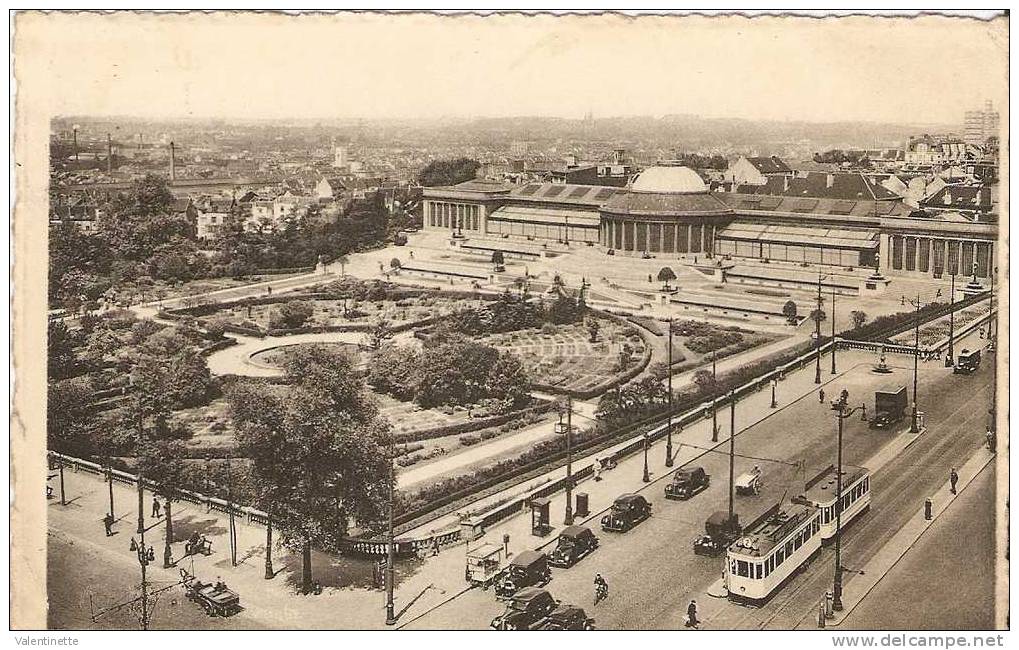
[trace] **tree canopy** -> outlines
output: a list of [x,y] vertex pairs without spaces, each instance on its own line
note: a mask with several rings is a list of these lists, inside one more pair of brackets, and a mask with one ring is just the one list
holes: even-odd
[[481,166],[478,161],[464,157],[454,159],[430,161],[419,173],[417,179],[419,184],[426,187],[454,185],[475,178],[478,170]]
[[241,449],[251,459],[259,506],[268,512],[284,543],[302,552],[304,567],[303,591],[311,589],[311,544],[330,546],[346,533],[353,522],[366,530],[376,529],[386,513],[390,474],[387,446],[391,433],[388,423],[380,416],[374,400],[355,371],[349,355],[325,346],[311,346],[295,350],[283,363],[288,386],[282,387],[253,382],[240,382],[227,394]]

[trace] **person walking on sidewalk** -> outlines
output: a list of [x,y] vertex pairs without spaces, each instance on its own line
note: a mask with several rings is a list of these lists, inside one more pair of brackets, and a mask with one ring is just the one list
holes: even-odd
[[152,518],[159,518],[161,510],[161,505],[157,497],[153,497],[152,506]]
[[825,401],[825,393],[823,389],[822,388],[819,392],[819,402],[823,405]]
[[950,472],[950,490],[953,495],[957,494],[957,490],[956,488],[958,480],[958,475],[956,469],[953,467]]
[[112,531],[112,526],[114,522],[114,518],[112,514],[108,513],[103,517],[103,524],[105,529],[105,533],[107,537],[114,535]]
[[691,600],[687,610],[687,620],[685,625],[694,629],[698,629],[700,622],[697,617],[698,611],[696,600]]

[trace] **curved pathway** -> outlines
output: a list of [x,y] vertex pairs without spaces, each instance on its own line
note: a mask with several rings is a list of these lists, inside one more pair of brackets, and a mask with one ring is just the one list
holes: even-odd
[[[253,355],[269,349],[309,343],[342,343],[356,345],[364,341],[365,332],[330,332],[298,334],[260,338],[232,334],[228,335],[237,340],[238,344],[210,354],[207,358],[209,370],[215,375],[238,375],[254,377],[272,377],[282,375],[282,370],[270,367],[251,361]],[[402,332],[395,335],[392,340],[399,341],[413,338],[411,332]]]

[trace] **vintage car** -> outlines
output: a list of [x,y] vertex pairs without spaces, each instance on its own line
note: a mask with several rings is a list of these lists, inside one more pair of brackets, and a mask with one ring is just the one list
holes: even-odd
[[685,500],[690,498],[708,487],[711,478],[704,470],[702,466],[677,469],[673,476],[672,482],[665,486],[665,498]]
[[512,559],[501,577],[496,583],[495,588],[496,596],[502,598],[508,598],[524,587],[543,586],[551,580],[552,576],[548,563],[547,554],[531,550],[527,550],[520,553]]
[[535,587],[527,587],[517,592],[509,601],[504,613],[492,620],[490,627],[497,630],[527,630],[539,628],[553,611],[559,607],[559,602],[554,599],[548,591]]
[[595,630],[595,623],[594,619],[587,616],[585,610],[571,605],[565,605],[561,604],[557,609],[552,612],[544,622],[540,629],[546,631],[557,630],[572,631]]
[[623,494],[615,500],[609,513],[602,518],[601,523],[603,530],[617,532],[626,532],[649,517],[651,513],[651,505],[643,496],[635,494]]
[[727,511],[716,511],[705,521],[705,534],[697,538],[694,542],[694,554],[715,557],[720,556],[741,533],[741,529],[738,522],[738,516],[734,514],[731,522]]
[[588,527],[574,525],[564,528],[560,534],[556,547],[552,552],[548,562],[553,566],[564,568],[569,568],[596,549],[599,543],[598,539]]
[[185,589],[186,597],[199,605],[211,616],[228,617],[241,611],[240,598],[238,594],[227,587],[225,583],[218,581],[214,583],[202,582],[182,568],[180,572],[182,577],[181,583]]

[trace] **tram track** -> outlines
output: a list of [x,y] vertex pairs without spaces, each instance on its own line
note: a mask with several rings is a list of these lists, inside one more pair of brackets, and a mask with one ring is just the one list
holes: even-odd
[[[916,512],[922,503],[923,494],[929,494],[944,482],[950,466],[959,465],[983,444],[979,424],[984,415],[982,409],[973,412],[966,403],[943,418],[946,431],[942,434],[928,432],[924,443],[907,448],[896,460],[888,463],[872,476],[873,495],[870,512],[855,519],[842,533],[843,567],[847,567],[846,554],[864,560],[874,556]],[[815,614],[817,604],[830,584],[834,558],[833,547],[824,547],[775,597],[759,608],[732,606],[743,611],[724,620],[724,629],[793,629]],[[927,468],[922,476],[900,471],[903,465],[912,468]],[[973,393],[973,399],[985,398],[989,386],[985,384]],[[851,561],[846,582],[854,576]],[[922,483],[923,492],[915,490],[918,482]],[[721,623],[717,616],[707,621]],[[728,615],[735,612],[722,610]]]

